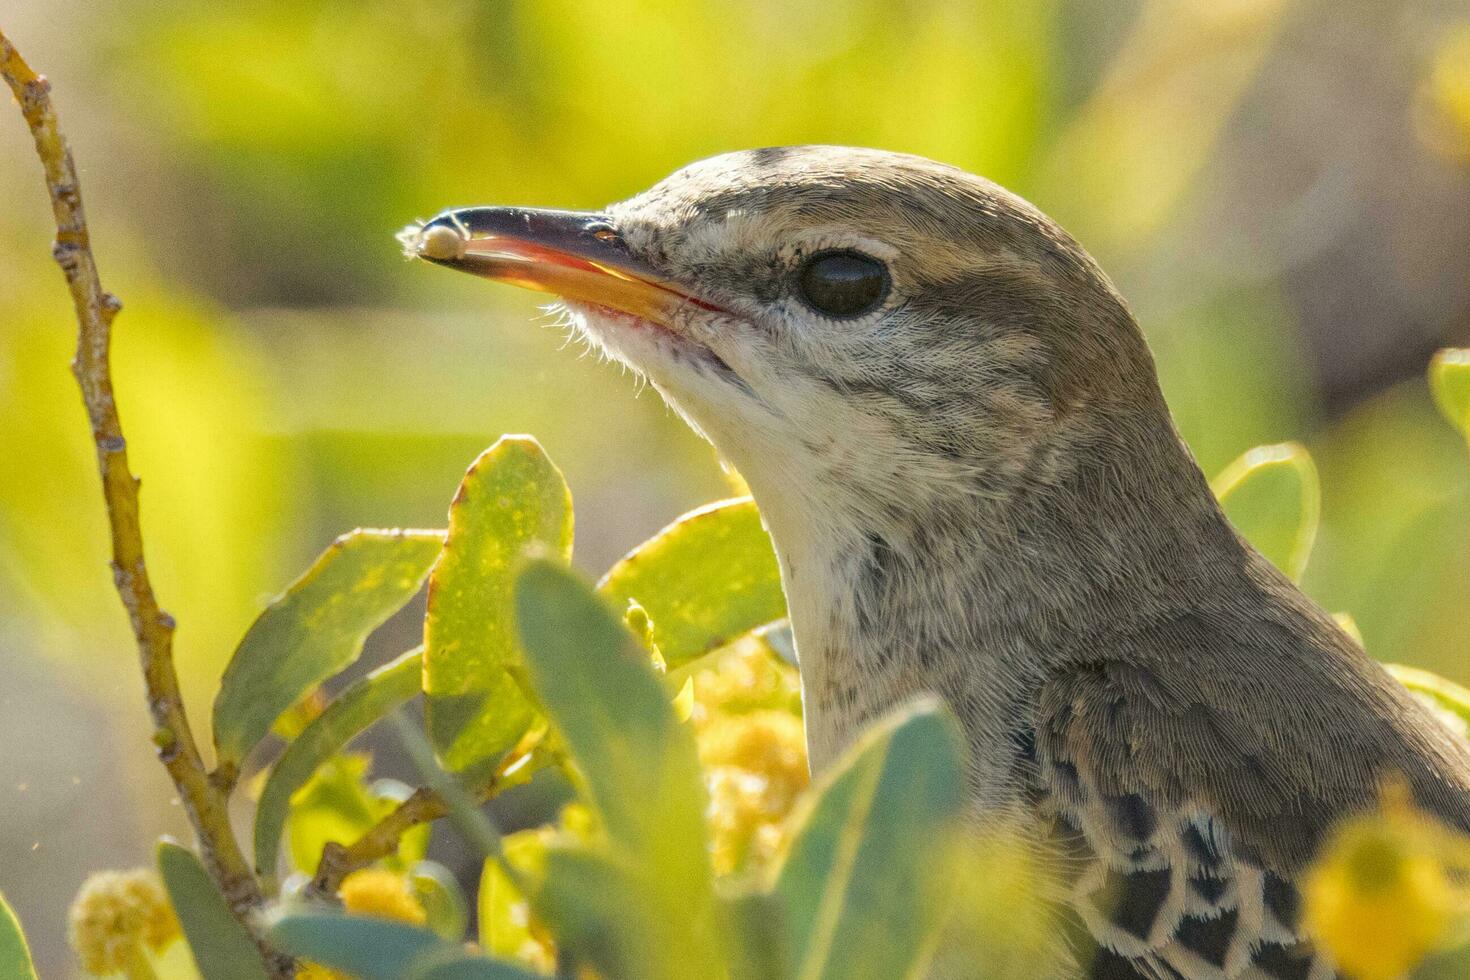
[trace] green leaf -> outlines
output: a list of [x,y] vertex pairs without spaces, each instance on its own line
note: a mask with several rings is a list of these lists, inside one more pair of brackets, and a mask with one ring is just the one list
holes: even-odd
[[338,538],[295,583],[270,603],[247,632],[226,668],[214,706],[214,740],[222,769],[236,768],[281,714],[322,682],[358,659],[366,636],[408,601],[418,590],[445,541],[441,531],[360,529]]
[[722,895],[720,904],[730,942],[730,980],[766,980],[791,977],[790,951],[782,907],[772,894],[760,891],[735,891],[727,895]]
[[1386,669],[1401,683],[1411,691],[1427,698],[1434,704],[1470,725],[1470,690],[1428,670],[1399,664],[1385,664]]
[[549,561],[530,561],[516,584],[517,618],[532,684],[575,759],[613,842],[639,858],[664,854],[676,855],[681,877],[695,884],[709,874],[702,856],[705,842],[703,787],[692,734],[677,721],[665,689],[649,664],[646,653],[596,594],[571,572]]
[[268,930],[267,936],[271,944],[291,955],[345,972],[363,980],[401,980],[410,975],[416,961],[455,948],[428,929],[388,920],[306,909],[293,909],[277,913]]
[[962,807],[961,739],[949,714],[934,702],[926,700],[892,714],[869,730],[793,814],[789,848],[776,876],[774,894],[784,909],[798,978],[860,980],[915,976],[932,947],[942,921],[953,837]]
[[[657,935],[660,956],[679,966],[684,977],[714,975],[718,941],[704,818],[705,794],[691,731],[676,720],[673,707],[644,650],[599,597],[567,569],[549,561],[532,561],[521,574],[516,587],[516,612],[529,672],[536,691],[578,767],[619,863],[617,868],[581,859],[566,874],[613,875],[618,888],[628,891],[627,911]],[[554,889],[551,866],[549,862],[546,887]],[[636,869],[634,878],[618,870]]]
[[415,962],[406,980],[546,980],[543,974],[534,973],[514,964],[499,961],[461,951],[455,951],[439,954],[426,955]]
[[430,575],[425,660],[426,721],[430,737],[445,768],[455,773],[495,764],[532,724],[536,713],[515,678],[521,659],[511,618],[513,571],[527,550],[538,546],[563,561],[570,559],[573,529],[571,497],[562,475],[534,438],[506,435],[483,453],[470,467],[451,505],[448,536],[444,551]]
[[454,875],[439,862],[423,860],[415,864],[408,872],[408,881],[415,898],[426,913],[426,926],[444,939],[457,942],[463,939],[469,920],[468,902]]
[[[522,958],[532,941],[528,912],[529,900],[496,858],[484,862],[477,895],[479,942],[486,951],[499,956]],[[502,840],[505,860],[531,880],[540,880],[544,875],[544,859],[551,833],[549,828],[533,828],[509,835]]]
[[1416,966],[1410,975],[1411,980],[1463,980],[1470,975],[1470,942],[1462,942],[1457,947],[1449,950],[1432,953]]
[[[402,746],[427,786],[443,798],[448,808],[448,816],[465,840],[487,858],[501,853],[503,836],[497,825],[480,807],[465,785],[441,767],[427,736],[401,713],[395,713],[390,719]],[[510,775],[513,781],[530,778],[525,774],[535,766],[535,753],[522,764],[518,763]],[[498,777],[494,783],[503,790],[508,783]]]
[[271,943],[291,955],[341,971],[364,980],[543,980],[537,975],[510,964],[468,954],[460,945],[444,940],[430,930],[393,921],[311,909],[285,909],[274,914],[267,934]]
[[0,976],[17,980],[36,980],[37,977],[25,937],[17,917],[2,895],[0,895]]
[[199,859],[191,850],[166,840],[158,844],[157,861],[171,902],[177,914],[200,974],[210,980],[265,980],[267,973],[259,952],[247,931],[232,914],[224,898]]
[[1296,442],[1253,448],[1226,467],[1212,482],[1212,488],[1231,521],[1252,544],[1294,581],[1300,581],[1311,554],[1320,522],[1320,484],[1316,467],[1306,449]]
[[1455,427],[1470,440],[1470,348],[1448,348],[1439,351],[1432,360],[1429,374],[1431,391],[1440,410]]
[[320,766],[339,751],[353,738],[387,713],[415,696],[421,688],[422,653],[421,649],[406,653],[351,685],[318,716],[307,724],[300,734],[287,748],[270,772],[257,805],[254,829],[255,867],[264,880],[272,878],[276,871],[281,836],[287,817],[292,796],[307,783]]
[[684,515],[616,563],[597,586],[621,610],[633,598],[645,608],[653,624],[653,639],[671,669],[787,614],[776,558],[754,502],[749,497],[712,504]]
[[[630,865],[584,847],[567,846],[551,849],[546,856],[546,876],[533,901],[538,915],[551,929],[563,954],[613,980],[675,980],[688,975],[700,975],[692,964],[681,964],[679,949],[667,945],[668,926],[677,925],[677,910],[651,910],[645,903],[647,885]],[[663,913],[675,911],[675,920],[671,922]]]

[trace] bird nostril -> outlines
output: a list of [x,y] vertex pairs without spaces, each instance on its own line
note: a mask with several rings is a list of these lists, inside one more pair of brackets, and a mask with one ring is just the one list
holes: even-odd
[[595,222],[588,225],[585,230],[599,241],[610,243],[619,241],[621,236],[612,226],[604,222]]

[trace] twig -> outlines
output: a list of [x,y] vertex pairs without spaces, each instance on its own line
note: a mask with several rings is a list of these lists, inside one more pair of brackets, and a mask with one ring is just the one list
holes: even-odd
[[[398,710],[387,718],[397,730],[400,742],[425,781],[443,800],[448,809],[451,820],[463,836],[479,850],[484,859],[503,859],[503,836],[498,828],[477,806],[478,802],[456,777],[441,767],[428,737]],[[504,769],[498,767],[488,786],[481,789],[481,796],[494,791]]]
[[[145,565],[139,513],[139,482],[129,471],[125,441],[114,397],[109,362],[112,323],[122,304],[102,288],[83,211],[80,188],[70,151],[59,130],[46,79],[33,71],[4,34],[0,32],[0,70],[14,94],[32,134],[43,169],[57,229],[53,255],[63,271],[72,296],[79,327],[77,351],[72,365],[92,428],[111,530],[114,581],[130,620],[139,651],[158,755],[172,778],[197,835],[203,859],[236,916],[258,937],[251,915],[263,902],[259,887],[232,831],[224,792],[211,783],[184,710],[172,654],[173,618],[158,605]],[[291,963],[261,946],[277,976],[290,977]]]
[[[432,787],[421,787],[349,846],[330,841],[324,846],[316,874],[305,890],[305,897],[315,900],[329,900],[339,891],[343,878],[395,852],[403,835],[418,825],[450,815],[451,807],[441,792]],[[540,739],[539,735],[528,739],[499,766],[482,785],[464,789],[474,800],[483,803],[503,790],[508,775],[522,780],[558,758],[555,754],[536,747]]]
[[345,877],[395,852],[403,835],[417,825],[441,818],[449,813],[446,801],[434,790],[424,787],[418,789],[353,843],[346,846],[336,842],[329,842],[324,846],[316,874],[306,889],[306,897],[325,901],[335,895]]

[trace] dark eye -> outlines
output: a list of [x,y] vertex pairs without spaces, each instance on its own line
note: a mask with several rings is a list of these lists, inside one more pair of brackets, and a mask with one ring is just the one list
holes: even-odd
[[801,267],[798,277],[799,290],[806,303],[819,312],[835,318],[851,318],[870,311],[881,303],[889,288],[889,276],[883,263],[859,252],[847,250],[818,252]]

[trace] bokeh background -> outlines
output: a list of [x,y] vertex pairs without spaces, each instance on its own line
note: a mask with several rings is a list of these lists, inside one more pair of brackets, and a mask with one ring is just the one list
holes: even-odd
[[[54,88],[79,165],[104,280],[126,303],[116,331],[118,394],[144,489],[145,529],[160,596],[179,621],[180,672],[200,730],[226,657],[252,616],[335,535],[357,525],[439,526],[463,468],[501,432],[534,432],[565,469],[577,499],[578,563],[592,573],[685,509],[729,493],[714,453],[620,371],[577,354],[529,295],[401,261],[391,233],[447,206],[490,202],[593,208],[636,192],[687,161],[731,148],[798,142],[867,144],[932,156],[998,179],[1052,213],[1097,255],[1136,308],[1183,432],[1211,475],[1251,445],[1297,438],[1310,446],[1323,475],[1325,521],[1305,586],[1330,609],[1352,612],[1372,653],[1470,681],[1470,461],[1463,441],[1432,412],[1422,373],[1435,347],[1470,341],[1470,3],[1465,0],[506,0],[236,0],[230,4],[177,0],[0,0],[0,23]],[[49,259],[50,217],[27,133],[9,108],[0,124],[0,881],[31,933],[43,975],[68,975],[64,908],[89,870],[147,863],[157,833],[188,834],[163,771],[151,758],[133,649],[109,579],[104,524],[86,425],[67,367],[74,330],[63,282]],[[413,609],[373,639],[365,663],[378,662],[416,642]]]

